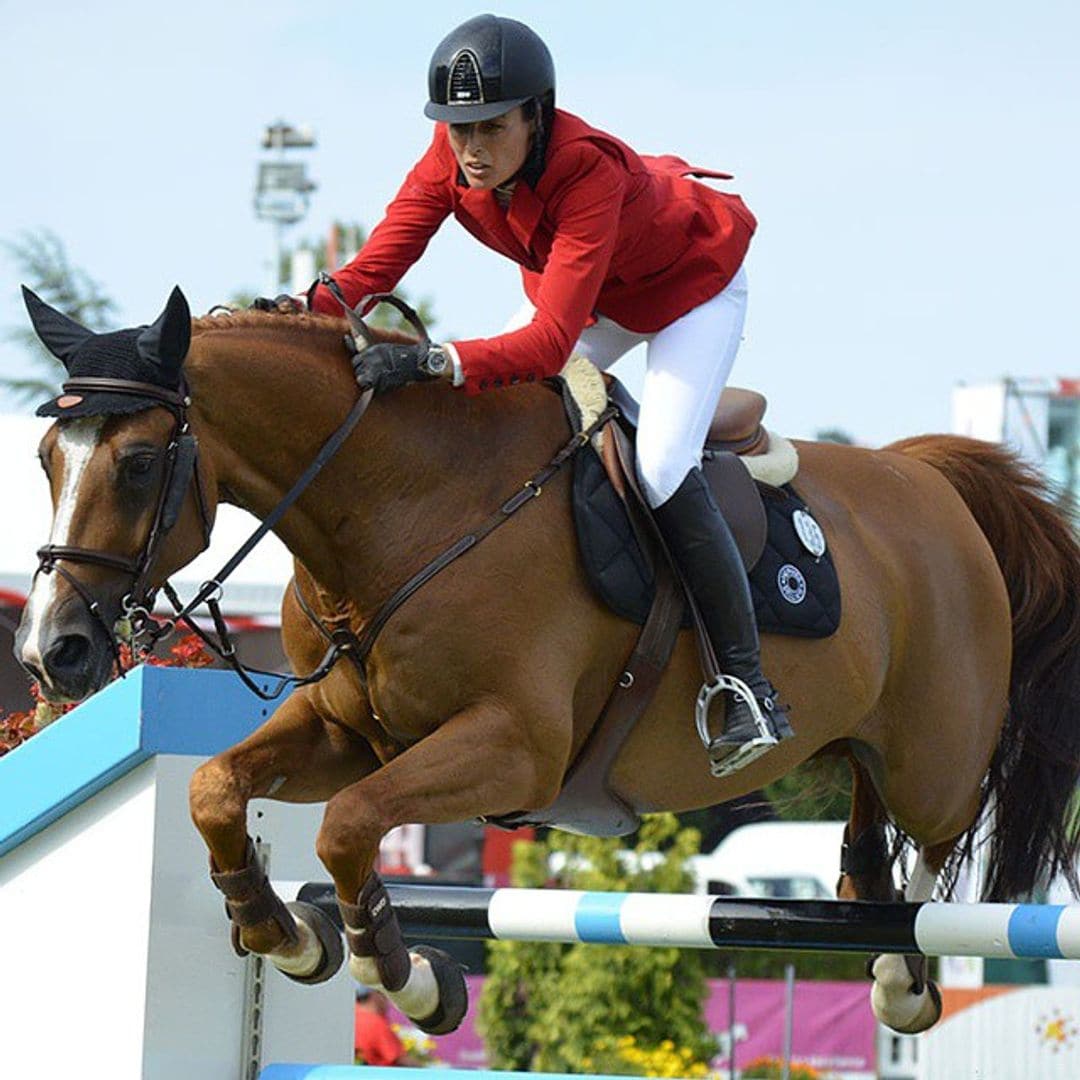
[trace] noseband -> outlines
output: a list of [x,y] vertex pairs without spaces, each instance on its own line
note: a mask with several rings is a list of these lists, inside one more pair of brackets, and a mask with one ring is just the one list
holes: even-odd
[[150,399],[171,412],[174,421],[166,452],[164,476],[149,533],[140,553],[132,558],[98,550],[68,545],[45,545],[37,551],[39,563],[35,574],[55,572],[67,581],[85,603],[90,614],[104,629],[119,665],[120,653],[115,629],[107,623],[98,603],[83,583],[60,564],[60,560],[98,566],[123,572],[131,578],[131,587],[122,600],[122,618],[130,622],[149,617],[156,591],[149,587],[150,576],[162,544],[176,523],[193,479],[203,539],[202,550],[210,544],[211,524],[198,462],[197,440],[190,430],[186,414],[191,400],[185,384],[176,391],[150,383],[108,378],[81,378],[65,382],[62,390],[67,394],[111,393]]

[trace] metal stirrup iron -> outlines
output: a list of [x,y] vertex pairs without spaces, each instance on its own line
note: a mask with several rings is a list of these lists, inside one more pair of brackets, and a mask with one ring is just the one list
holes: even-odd
[[[728,776],[750,764],[778,743],[777,738],[772,734],[767,721],[755,696],[746,683],[736,677],[719,673],[713,681],[704,683],[697,697],[695,708],[696,727],[700,738],[710,757],[710,774],[718,778]],[[730,754],[719,760],[714,757],[714,751],[720,744],[720,738],[714,738],[709,731],[709,712],[713,698],[726,691],[746,703],[758,730],[758,736],[740,745]]]

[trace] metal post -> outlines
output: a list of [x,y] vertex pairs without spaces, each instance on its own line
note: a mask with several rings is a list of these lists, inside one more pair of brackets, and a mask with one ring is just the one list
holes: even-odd
[[794,964],[785,964],[785,1016],[783,1046],[782,1080],[790,1080],[793,1036],[795,977],[795,969]]
[[729,984],[728,989],[729,1021],[728,1027],[729,1035],[729,1080],[736,1080],[736,970],[734,965],[729,965],[727,975]]
[[309,207],[311,193],[318,186],[308,177],[304,161],[289,161],[293,151],[313,148],[317,144],[313,132],[305,127],[295,127],[279,120],[265,129],[261,146],[271,154],[271,158],[259,162],[254,204],[257,217],[273,224],[273,263],[268,276],[271,296],[286,290],[288,274],[282,272],[285,255],[285,229],[303,219]]

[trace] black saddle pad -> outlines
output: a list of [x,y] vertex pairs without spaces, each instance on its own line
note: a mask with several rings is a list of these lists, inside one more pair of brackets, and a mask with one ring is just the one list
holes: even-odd
[[[767,513],[768,529],[766,548],[748,576],[760,632],[826,638],[838,629],[841,612],[841,597],[838,577],[828,548],[816,557],[800,539],[794,523],[796,512],[812,513],[790,484],[780,488],[757,484]],[[614,489],[598,456],[589,448],[576,455],[573,485],[573,502],[578,541],[586,574],[596,594],[619,616],[639,624],[645,623],[654,593],[652,553],[645,554],[621,498]]]

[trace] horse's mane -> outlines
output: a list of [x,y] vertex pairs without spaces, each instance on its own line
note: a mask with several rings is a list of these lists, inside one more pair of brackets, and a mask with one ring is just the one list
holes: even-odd
[[[277,313],[246,310],[241,310],[227,314],[200,317],[193,320],[193,335],[197,336],[208,333],[248,331],[271,334],[277,339],[294,338],[310,344],[312,337],[319,336],[340,342],[342,335],[349,329],[345,318],[315,314],[282,315]],[[372,335],[377,341],[398,343],[416,341],[415,336],[396,330],[368,325]]]

